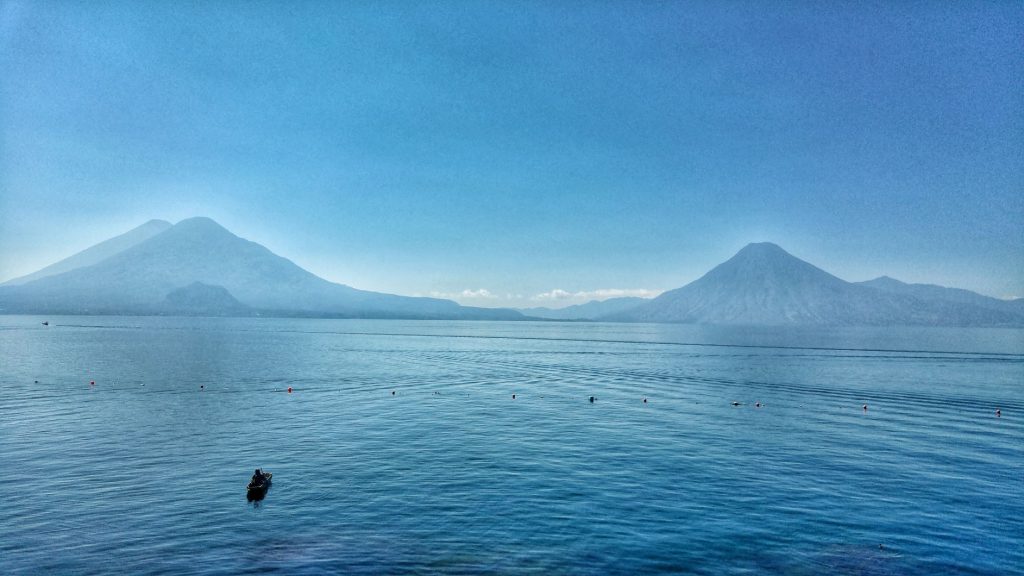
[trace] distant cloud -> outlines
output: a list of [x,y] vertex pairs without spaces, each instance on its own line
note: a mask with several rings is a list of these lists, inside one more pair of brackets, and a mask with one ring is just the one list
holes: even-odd
[[548,292],[545,292],[537,295],[532,298],[534,300],[564,300],[573,298],[573,293],[559,289],[555,289]]
[[622,297],[633,297],[652,298],[658,296],[663,291],[657,290],[639,288],[631,289],[607,288],[588,291],[569,292],[561,289],[556,289],[533,296],[530,300],[543,301],[552,301],[575,300],[581,301],[600,300]]
[[[531,296],[518,293],[493,292],[485,288],[469,288],[459,291],[432,291],[424,295],[429,297],[452,300],[469,305],[484,306],[530,306],[529,302],[539,302],[557,308],[574,304],[584,303],[592,300],[605,300],[611,298],[631,296],[635,297],[652,298],[660,294],[660,290],[645,289],[641,288],[630,289],[610,288],[572,292],[561,289],[555,289]],[[425,294],[417,293],[414,296],[420,296]]]
[[431,291],[430,296],[435,298],[454,299],[464,298],[469,299],[496,299],[500,297],[499,295],[495,294],[484,288],[478,289],[466,289],[455,293]]

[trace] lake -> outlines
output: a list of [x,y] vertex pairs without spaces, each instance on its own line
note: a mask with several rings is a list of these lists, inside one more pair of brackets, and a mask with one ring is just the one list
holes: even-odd
[[[247,574],[859,574],[1024,574],[1024,331],[987,329],[779,329],[635,324],[107,317],[54,317],[0,316],[0,574]],[[275,474],[265,500],[248,503],[244,487],[256,466]]]

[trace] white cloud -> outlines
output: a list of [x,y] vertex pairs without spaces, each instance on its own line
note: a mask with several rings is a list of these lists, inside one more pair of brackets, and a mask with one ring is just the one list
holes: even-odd
[[658,296],[662,291],[658,290],[639,288],[629,289],[609,288],[586,291],[571,292],[560,289],[556,289],[533,296],[530,300],[543,301],[563,301],[568,300],[584,302],[592,300],[604,300],[612,298],[625,297],[633,297],[652,298]]
[[573,298],[573,293],[559,289],[555,289],[548,292],[542,293],[537,295],[532,298],[534,300],[564,300]]
[[499,295],[495,294],[484,288],[478,289],[465,289],[460,292],[452,293],[434,291],[430,292],[430,296],[435,298],[452,299],[496,299],[500,297]]

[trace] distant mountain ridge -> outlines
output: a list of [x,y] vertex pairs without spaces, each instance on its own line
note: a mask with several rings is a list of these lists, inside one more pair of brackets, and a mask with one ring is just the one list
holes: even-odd
[[746,246],[730,259],[688,285],[665,293],[638,307],[598,318],[602,320],[615,321],[758,325],[936,325],[959,326],[1024,326],[1024,315],[1008,310],[980,304],[973,297],[966,301],[939,298],[901,289],[897,291],[889,281],[883,287],[846,282],[794,256],[773,243],[755,243]]
[[592,300],[583,304],[571,305],[566,307],[554,309],[545,307],[521,308],[517,310],[525,315],[532,317],[557,320],[588,320],[628,310],[648,301],[648,299],[639,297],[619,297],[617,298],[610,298],[602,301]]
[[449,300],[402,296],[361,290],[322,279],[260,245],[234,235],[209,218],[196,217],[173,224],[156,219],[31,274],[0,285],[0,313],[91,314],[162,314],[185,315],[504,320],[545,319],[756,325],[821,325],[1024,326],[1024,299],[1004,301],[967,291],[926,284],[908,284],[886,277],[860,283],[847,282],[793,256],[773,243],[753,243],[694,282],[651,299],[617,298],[556,309],[534,308],[522,310],[466,307]]
[[[0,310],[5,312],[127,314],[167,313],[167,295],[196,283],[220,288],[244,307],[270,315],[353,317],[466,319],[523,319],[522,315],[511,310],[464,307],[450,300],[408,297],[360,290],[324,280],[260,245],[238,237],[208,218],[198,217],[184,220],[140,242],[136,242],[98,262],[11,286],[0,286]],[[207,307],[207,312],[215,314],[228,312]]]
[[913,284],[905,283],[887,276],[882,276],[876,279],[856,283],[862,285],[888,292],[908,295],[927,300],[937,300],[967,304],[1003,311],[1015,311],[1024,312],[1024,297],[1011,300],[1002,300],[983,295],[964,289],[944,287],[932,284]]

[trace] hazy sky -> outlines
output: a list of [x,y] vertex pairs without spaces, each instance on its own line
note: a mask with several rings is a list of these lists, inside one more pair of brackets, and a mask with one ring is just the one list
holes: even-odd
[[[458,2],[1,2],[0,13],[0,279],[22,275],[148,220],[204,215],[329,279],[363,288],[404,294],[443,295],[478,305],[566,304],[598,295],[653,292],[683,286],[751,241],[769,240],[849,281],[887,274],[903,280],[959,286],[1000,297],[1024,295],[1024,4],[1020,2]],[[575,299],[545,300],[539,296],[565,293]]]

